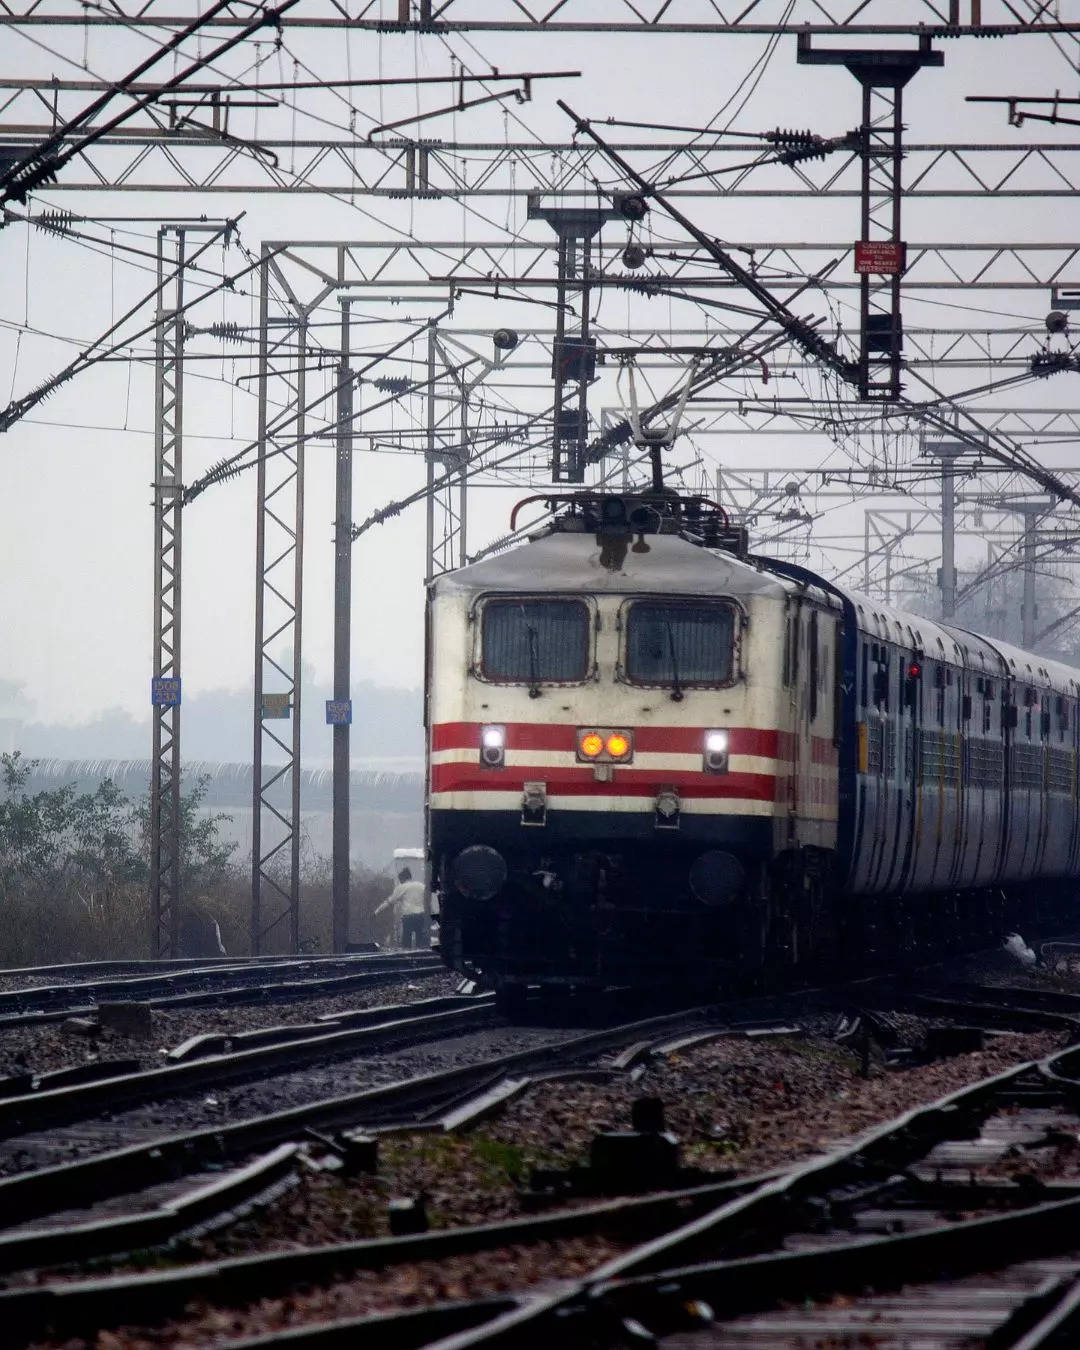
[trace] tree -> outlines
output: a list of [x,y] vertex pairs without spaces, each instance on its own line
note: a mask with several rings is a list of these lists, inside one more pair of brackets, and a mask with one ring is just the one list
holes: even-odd
[[[149,955],[150,938],[147,896],[150,830],[148,801],[134,805],[109,778],[102,781],[93,792],[79,794],[71,784],[31,794],[28,787],[36,764],[16,753],[0,755],[0,940],[0,961],[31,962]],[[229,877],[233,845],[220,839],[220,824],[229,817],[200,812],[209,781],[202,776],[181,798],[181,883],[184,896],[203,897]]]

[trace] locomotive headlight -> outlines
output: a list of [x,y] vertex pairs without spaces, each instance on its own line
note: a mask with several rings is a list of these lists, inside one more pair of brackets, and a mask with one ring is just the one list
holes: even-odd
[[580,735],[579,742],[579,749],[582,756],[591,760],[598,758],[604,750],[604,738],[597,732],[590,731]]
[[631,748],[631,742],[629,737],[625,732],[617,731],[610,734],[607,738],[605,747],[609,756],[614,760],[626,759],[629,755]]
[[706,772],[717,773],[726,773],[728,769],[729,732],[725,729],[712,729],[707,731],[704,738],[703,765]]
[[599,764],[627,763],[633,760],[633,734],[631,730],[619,728],[590,727],[578,729],[576,742],[578,761]]
[[505,761],[505,742],[506,738],[505,727],[501,725],[486,725],[481,728],[480,741],[480,757],[481,763],[489,767],[502,767]]

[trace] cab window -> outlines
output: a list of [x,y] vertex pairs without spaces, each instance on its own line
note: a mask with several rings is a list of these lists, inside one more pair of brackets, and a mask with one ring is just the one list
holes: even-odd
[[589,666],[590,618],[588,607],[580,600],[566,598],[500,597],[487,600],[482,610],[480,672],[484,679],[498,683],[534,685],[585,681]]
[[734,671],[735,613],[732,605],[721,601],[641,601],[631,603],[626,622],[626,676],[630,682],[647,686],[673,687],[696,686],[715,687],[731,683]]

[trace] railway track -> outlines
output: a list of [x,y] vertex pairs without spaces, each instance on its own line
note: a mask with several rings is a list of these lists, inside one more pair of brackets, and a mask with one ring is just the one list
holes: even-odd
[[943,1347],[1046,1348],[1080,1342],[1080,1160],[1080,1047],[1074,1046],[1042,1061],[1025,1063],[911,1111],[841,1148],[729,1195],[716,1207],[603,1263],[584,1280],[545,1295],[479,1300],[405,1313],[230,1343],[239,1346],[329,1347],[362,1336],[365,1347],[437,1345],[440,1350],[553,1345],[709,1347],[853,1345]]
[[69,1071],[42,1075],[37,1089],[0,1098],[0,1140],[51,1127],[72,1124],[103,1112],[114,1113],[143,1103],[186,1096],[271,1073],[298,1069],[374,1050],[381,1051],[485,1027],[495,1020],[494,999],[489,995],[448,996],[412,1004],[390,1005],[343,1014],[318,1026],[269,1028],[227,1039],[237,1048],[199,1054],[212,1048],[203,1037],[193,1038],[173,1051],[174,1061],[160,1068],[130,1072],[106,1060],[78,1068],[79,1073],[91,1081],[55,1082]]
[[[0,1234],[0,1269],[11,1272],[159,1244],[198,1227],[211,1227],[288,1184],[300,1159],[297,1145],[307,1137],[326,1142],[326,1131],[399,1128],[444,1131],[467,1127],[543,1077],[622,1074],[650,1053],[683,1051],[707,1039],[739,1030],[716,1024],[721,1011],[692,1010],[561,1039],[550,1044],[208,1129],[195,1130],[0,1180],[0,1211],[14,1228]],[[451,1231],[301,1251],[274,1265],[274,1281],[314,1279],[338,1272],[499,1248],[509,1244],[562,1240],[577,1234],[610,1234],[632,1249],[645,1238],[673,1247],[661,1264],[682,1263],[679,1236],[690,1218],[708,1227],[716,1214],[779,1192],[793,1172],[687,1188],[677,1193],[586,1205],[574,1211]],[[207,1264],[158,1276],[127,1276],[0,1292],[0,1314],[37,1335],[53,1327],[73,1334],[108,1306],[161,1308],[216,1287],[254,1288],[267,1259],[262,1257]],[[458,1327],[460,1335],[499,1336],[503,1321],[542,1342],[553,1330],[547,1319],[572,1314],[527,1297],[380,1318],[389,1322],[387,1344],[423,1344]],[[993,1010],[983,1021],[991,1026],[1043,1017],[1041,1025],[1080,1031],[1080,997],[970,985],[935,992],[957,1018]],[[634,1264],[598,1273],[575,1293],[591,1307],[599,1289],[615,1300],[640,1277]],[[220,1072],[212,1044],[177,1047],[184,1070]],[[490,1000],[437,1000],[439,1011],[413,1010],[413,1027],[457,1011],[462,1002],[482,1012]],[[381,1009],[353,1013],[352,1033],[385,1031]],[[307,1054],[311,1048],[284,1040],[239,1053]],[[297,1344],[330,1345],[329,1332],[316,1326]],[[596,1069],[597,1056],[616,1051],[606,1068]],[[136,1188],[143,1189],[134,1213],[129,1200]],[[76,1094],[106,1088],[105,1084],[86,1084]],[[89,1215],[70,1211],[72,1205],[92,1207]]]
[[103,1002],[138,1002],[163,1010],[315,998],[444,971],[441,961],[430,953],[404,954],[363,955],[338,958],[311,958],[204,965],[180,963],[180,968],[106,979],[95,978],[76,984],[57,983],[0,991],[0,1030],[92,1015]]
[[[701,1012],[668,1015],[581,1035],[564,1036],[549,1044],[311,1104],[209,1129],[189,1131],[65,1164],[0,1178],[0,1211],[9,1227],[0,1233],[0,1272],[92,1257],[167,1240],[190,1228],[192,1213],[203,1224],[212,1216],[204,1191],[214,1178],[213,1170],[240,1163],[232,1173],[242,1198],[249,1198],[260,1166],[273,1166],[272,1182],[285,1164],[285,1148],[295,1164],[295,1143],[313,1139],[324,1147],[328,1131],[429,1129],[443,1133],[470,1124],[507,1099],[537,1077],[597,1073],[608,1076],[627,1071],[648,1045],[667,1045],[674,1034],[702,1024]],[[236,1198],[227,1177],[217,1176],[217,1213],[228,1213]],[[618,1066],[598,1071],[592,1068],[599,1056],[622,1048],[630,1051]],[[97,1206],[97,1215],[75,1212]],[[340,1152],[349,1152],[348,1132]]]
[[[0,1232],[0,1271],[40,1268],[168,1242],[179,1235],[228,1222],[253,1201],[264,1201],[293,1180],[305,1140],[347,1147],[350,1131],[395,1129],[448,1131],[470,1126],[539,1080],[568,1075],[602,1079],[625,1072],[650,1054],[680,1052],[718,1035],[741,1033],[722,1022],[722,1010],[689,1010],[605,1029],[352,1093],[205,1129],[190,1130],[0,1180],[0,1212],[12,1227]],[[354,1050],[400,1033],[403,1041],[462,1028],[473,1015],[491,1019],[490,997],[437,999],[405,1008],[370,1008],[336,1016],[336,1024],[309,1038],[304,1027],[261,1029],[223,1055],[215,1037],[198,1037],[174,1050],[175,1064],[155,1072],[40,1091],[30,1100],[0,1101],[0,1129],[12,1132],[8,1150],[62,1111],[78,1111],[184,1088],[195,1092],[230,1075]],[[663,1242],[676,1222],[707,1219],[716,1210],[781,1183],[780,1173],[631,1200],[607,1200],[572,1211],[401,1239],[383,1239],[294,1253],[297,1262],[275,1265],[275,1279],[316,1278],[320,1273],[427,1260],[525,1242],[561,1241],[575,1234],[613,1235],[624,1247],[649,1236]],[[166,1301],[236,1281],[245,1289],[265,1266],[265,1256],[170,1272],[170,1278],[122,1277],[0,1292],[0,1313],[41,1331],[54,1326],[72,1329],[108,1299]],[[970,984],[934,991],[938,1014],[994,1027],[1033,1023],[1080,1032],[1080,997]],[[426,1314],[409,1325],[425,1337],[499,1318],[544,1318],[532,1299],[490,1305],[449,1309],[445,1324]],[[312,1327],[313,1345],[323,1345],[323,1329]],[[402,1324],[398,1343],[416,1343]],[[593,1297],[593,1280],[581,1295]],[[606,1068],[594,1066],[608,1053]]]

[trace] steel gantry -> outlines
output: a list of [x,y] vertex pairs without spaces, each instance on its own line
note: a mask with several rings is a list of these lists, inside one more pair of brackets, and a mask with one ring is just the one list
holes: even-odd
[[[298,950],[299,939],[300,801],[300,758],[305,451],[308,306],[298,301],[284,284],[272,247],[264,244],[259,271],[258,430],[256,529],[254,705],[251,897],[251,949],[254,954],[275,949]],[[284,295],[283,313],[271,314],[271,289],[275,282]],[[271,382],[281,397],[282,408],[272,417],[269,404]]]
[[[317,258],[320,274],[335,278],[335,285],[411,292],[456,286],[504,291],[516,283],[556,291],[559,283],[553,265],[558,253],[557,242],[522,238],[467,240],[435,237],[424,238],[327,240],[314,238],[294,246]],[[1080,281],[1080,243],[1031,242],[1017,239],[973,244],[955,241],[909,242],[905,293],[986,290],[1048,293],[1051,286]],[[646,249],[647,259],[644,267],[630,272],[621,263],[627,238],[613,234],[593,241],[595,274],[590,279],[590,289],[614,289],[647,296],[737,289],[690,240],[685,246]],[[859,291],[852,241],[764,241],[734,240],[727,247],[751,258],[755,274],[768,285],[787,286],[813,276],[815,291]]]
[[[354,0],[351,5],[329,0],[314,0],[288,21],[289,28],[369,31],[374,33],[479,31],[588,33],[793,34],[803,31],[826,33],[961,36],[967,33],[988,37],[1037,33],[1070,36],[1080,32],[1080,24],[1061,20],[1057,6],[1034,0],[838,0],[744,0],[724,7],[708,0],[608,0],[601,17],[593,0],[370,0]],[[187,8],[181,0],[114,0],[107,12],[86,11],[67,0],[7,0],[0,15],[0,23],[96,26],[118,21],[147,28],[177,26]],[[209,22],[212,27],[235,27],[244,23],[247,9],[240,14],[218,16]]]
[[177,956],[181,899],[181,780],[180,743],[181,685],[181,616],[183,389],[184,326],[183,313],[187,226],[161,226],[157,236],[157,278],[159,298],[155,349],[154,590],[154,639],[151,696],[153,712],[150,811],[150,893],[152,944],[155,956]]
[[[413,140],[398,136],[371,141],[361,136],[298,137],[261,132],[257,144],[269,154],[253,155],[247,144],[225,141],[187,128],[152,125],[121,128],[81,154],[49,188],[49,193],[185,193],[261,195],[322,195],[423,200],[514,199],[538,193],[592,199],[601,165],[597,148],[575,142]],[[681,199],[800,200],[805,202],[859,199],[861,155],[855,150],[836,151],[823,159],[790,165],[766,163],[747,176],[726,173],[728,168],[762,152],[762,142],[726,138],[709,141],[612,141],[612,148],[627,156],[665,159],[666,195]],[[1068,198],[1080,190],[1080,145],[1050,142],[905,143],[905,200]],[[17,119],[17,105],[7,108],[0,126],[0,152],[34,146],[55,130],[56,122]],[[52,96],[53,82],[24,80],[17,88],[44,85]],[[240,143],[254,136],[254,125],[234,139]],[[12,89],[17,80],[0,78],[0,90]]]
[[189,343],[199,332],[224,337],[227,327],[193,328],[186,315],[192,303],[187,272],[220,238],[226,248],[232,239],[234,222],[187,222],[162,225],[157,232],[154,343],[153,614],[153,645],[151,687],[152,729],[150,800],[150,870],[151,945],[156,956],[178,956],[182,906],[183,818],[181,796],[181,723],[182,535],[185,360]]

